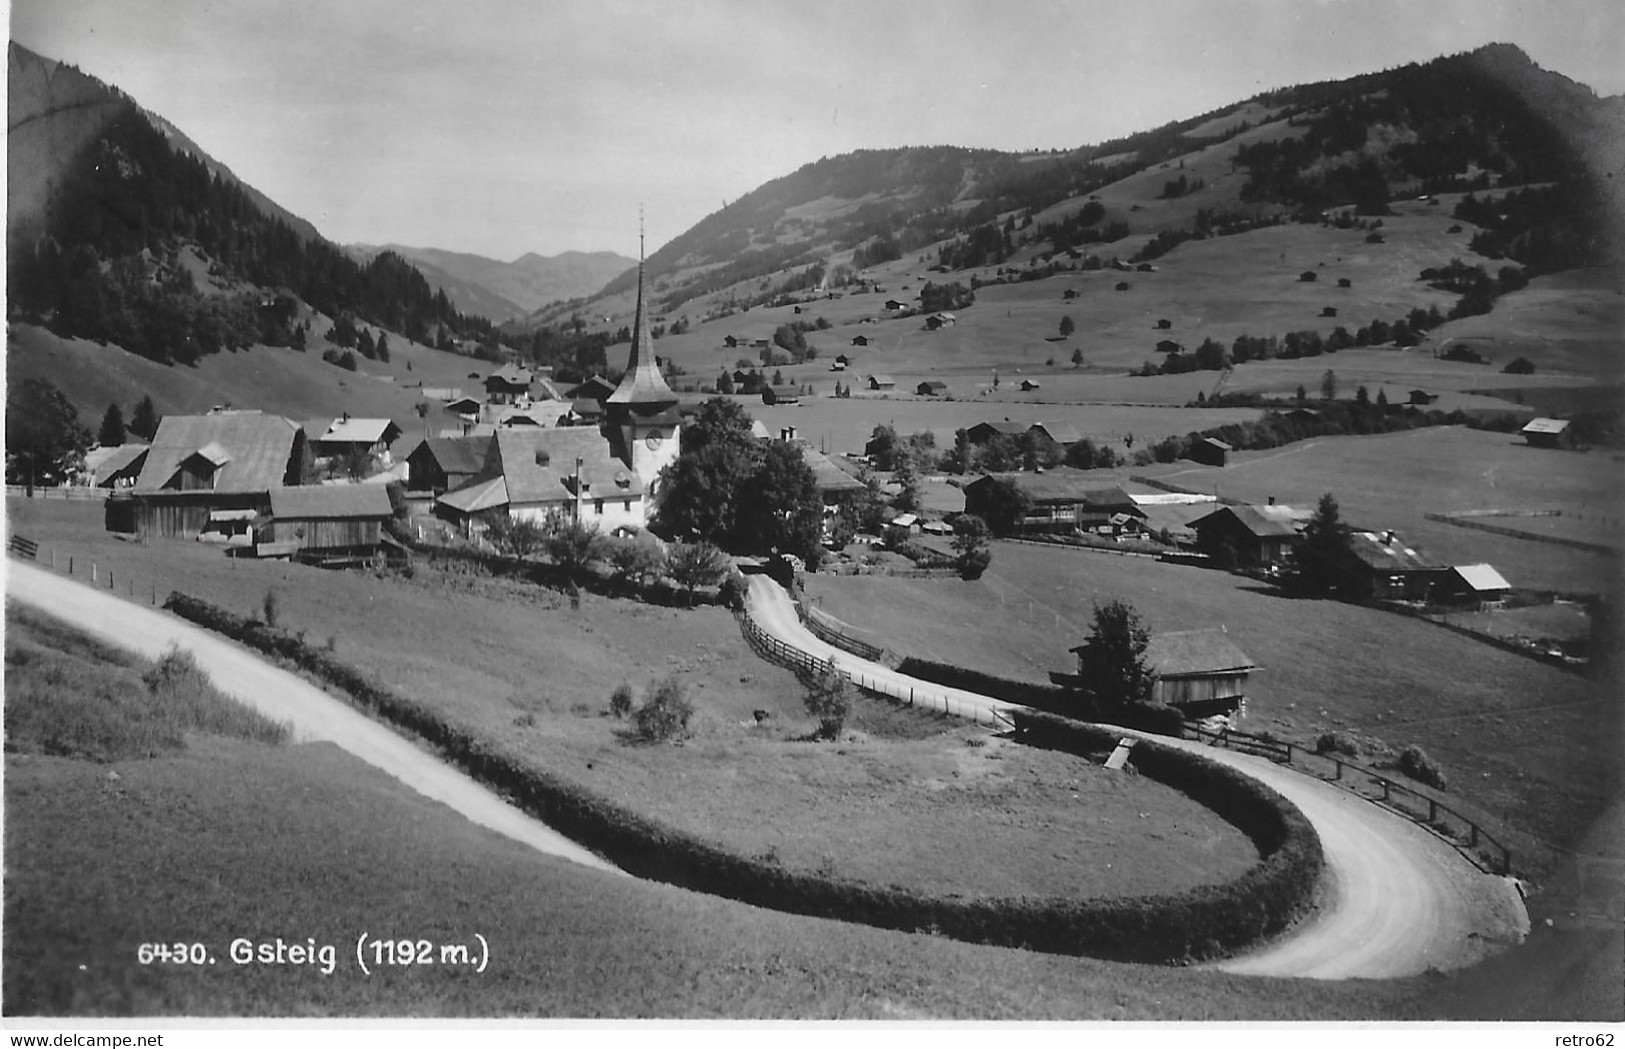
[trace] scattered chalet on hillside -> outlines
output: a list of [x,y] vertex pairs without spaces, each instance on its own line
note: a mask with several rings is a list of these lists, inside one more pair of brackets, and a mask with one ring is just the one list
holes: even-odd
[[[1154,634],[1149,638],[1143,658],[1154,678],[1151,702],[1172,706],[1190,720],[1233,714],[1244,706],[1247,678],[1258,666],[1232,642],[1222,627]],[[1078,658],[1078,674],[1051,672],[1051,681],[1068,688],[1088,690],[1091,672],[1087,644],[1071,648]]]
[[1192,460],[1206,465],[1222,467],[1227,465],[1228,457],[1233,449],[1231,445],[1216,438],[1208,437],[1192,443],[1188,454]]
[[1025,532],[1069,532],[1077,530],[1117,533],[1135,528],[1134,522],[1143,521],[1146,515],[1132,498],[1119,486],[1102,487],[1088,479],[1084,472],[1067,469],[1059,469],[1043,473],[1011,473],[983,476],[964,486],[966,513],[988,517],[996,483],[1002,481],[1011,483],[1030,500],[1030,508],[1018,527]]
[[304,428],[311,452],[318,459],[344,458],[355,455],[374,455],[387,464],[390,460],[390,446],[402,435],[402,431],[392,420],[385,418],[352,418],[348,414],[336,419],[318,419],[305,424]]
[[136,531],[155,536],[193,538],[210,529],[211,523],[244,522],[270,511],[270,490],[299,483],[305,440],[303,431],[288,419],[251,410],[217,410],[203,415],[163,417],[128,501],[116,497],[107,507],[108,528],[115,531]]
[[1007,436],[1019,440],[1030,428],[1026,425],[1005,420],[1003,421],[985,421],[979,422],[966,429],[966,440],[969,444],[979,446],[984,445],[1001,436]]
[[1408,545],[1394,532],[1356,532],[1349,534],[1350,561],[1346,575],[1355,597],[1368,599],[1412,601],[1424,602],[1433,599],[1450,567],[1429,559]]
[[888,391],[896,388],[896,380],[890,376],[877,374],[872,374],[867,377],[868,388],[873,391]]
[[1210,555],[1223,559],[1233,557],[1236,566],[1277,570],[1290,562],[1294,550],[1303,542],[1302,529],[1312,515],[1308,512],[1284,505],[1269,504],[1261,506],[1225,506],[1191,522],[1190,528],[1195,531],[1199,548]]
[[799,387],[791,385],[770,386],[763,388],[761,396],[764,404],[771,405],[796,405],[800,403],[801,392]]
[[927,380],[919,383],[916,388],[917,395],[939,397],[946,395],[948,387],[945,382],[938,380]]
[[1569,448],[1573,446],[1572,434],[1569,420],[1549,418],[1536,418],[1525,425],[1520,432],[1530,446],[1545,448]]
[[1472,605],[1479,608],[1500,606],[1512,592],[1512,585],[1489,563],[1478,564],[1454,566],[1441,580],[1439,599],[1450,603]]

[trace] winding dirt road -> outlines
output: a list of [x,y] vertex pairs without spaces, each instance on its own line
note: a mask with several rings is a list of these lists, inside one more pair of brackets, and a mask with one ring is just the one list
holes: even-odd
[[422,794],[447,805],[473,822],[544,852],[600,870],[624,873],[390,730],[301,679],[267,663],[240,646],[182,620],[22,562],[6,558],[6,596],[38,608],[116,646],[156,659],[174,645],[192,652],[218,688],[271,717],[291,722],[297,741],[329,741]]
[[[1506,879],[1484,874],[1447,844],[1414,823],[1325,782],[1257,757],[1188,741],[1154,736],[1159,742],[1188,749],[1247,772],[1292,801],[1315,826],[1327,860],[1321,900],[1312,915],[1274,941],[1212,966],[1233,973],[1330,979],[1397,977],[1466,966],[1521,938],[1528,927],[1528,917],[1515,887]],[[1010,706],[984,696],[917,681],[835,648],[814,636],[800,623],[787,592],[768,578],[753,576],[749,592],[751,619],[787,644],[864,677],[915,689],[924,697],[944,694],[952,706],[1002,711]]]

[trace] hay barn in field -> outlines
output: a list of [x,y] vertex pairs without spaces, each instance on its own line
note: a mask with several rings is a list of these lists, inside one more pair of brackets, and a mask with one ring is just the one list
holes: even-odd
[[286,418],[250,410],[221,410],[194,416],[167,416],[162,420],[128,501],[116,496],[108,508],[108,527],[115,531],[134,531],[156,536],[194,538],[211,532],[223,538],[240,529],[238,523],[270,511],[270,489],[298,484],[305,443],[304,431]]

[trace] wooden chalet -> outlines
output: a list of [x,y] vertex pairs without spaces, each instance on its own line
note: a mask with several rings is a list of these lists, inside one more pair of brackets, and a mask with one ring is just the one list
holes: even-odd
[[269,490],[298,483],[305,439],[303,430],[288,419],[251,410],[217,410],[203,415],[163,417],[128,499],[108,504],[108,526],[111,530],[138,532],[154,536],[195,538],[212,531],[216,536],[246,531],[246,521],[270,510]]
[[150,446],[138,442],[116,446],[95,448],[85,453],[84,466],[79,483],[94,487],[118,490],[134,488],[147,457]]
[[1031,424],[1025,432],[1035,437],[1041,437],[1049,440],[1064,447],[1077,443],[1083,439],[1081,433],[1073,426],[1069,424],[1056,424],[1039,421]]
[[886,375],[872,374],[867,377],[868,388],[873,391],[887,391],[895,389],[896,383],[895,379]]
[[1020,390],[1028,392],[1040,389],[1040,383],[1032,379],[1023,379],[1020,384]]
[[1408,545],[1394,532],[1350,532],[1350,559],[1345,575],[1355,597],[1368,599],[1428,602],[1434,598],[1450,569],[1429,559]]
[[402,431],[392,420],[385,418],[353,418],[346,415],[336,419],[328,420],[324,428],[319,420],[305,426],[306,437],[313,454],[317,459],[342,458],[360,454],[373,455],[388,464],[391,444],[402,435]]
[[1196,533],[1198,547],[1211,556],[1232,560],[1240,567],[1279,569],[1287,564],[1302,541],[1301,529],[1310,517],[1309,513],[1291,507],[1271,504],[1264,506],[1225,506],[1192,521],[1189,526]]
[[800,403],[801,393],[799,387],[789,385],[771,386],[763,387],[761,396],[764,404],[771,405],[795,405]]
[[567,391],[564,396],[571,401],[588,399],[603,403],[615,391],[616,387],[603,377],[598,375],[593,376]]
[[927,396],[940,397],[945,395],[948,391],[947,383],[939,380],[930,380],[919,383],[916,388],[916,393],[921,396]]
[[531,370],[508,363],[485,377],[485,388],[488,401],[492,403],[517,404],[530,399],[532,383],[536,380]]
[[1018,440],[1029,430],[1026,425],[1005,420],[1003,421],[985,421],[977,423],[966,429],[966,440],[969,444],[979,446],[985,445],[1001,436],[1007,436]]
[[270,511],[254,521],[254,549],[259,556],[283,556],[326,563],[371,558],[385,542],[383,526],[393,513],[387,488],[376,484],[349,484],[345,485],[319,485],[273,488],[269,493]]
[[491,436],[445,438],[425,438],[407,455],[409,491],[438,495],[461,486],[479,475],[487,458],[491,442]]
[[[1029,510],[1019,525],[1020,531],[1067,533],[1086,530],[1114,534],[1137,529],[1146,514],[1120,486],[1101,487],[1091,483],[1084,472],[1064,468],[1042,473],[1023,473],[986,475],[964,486],[966,512],[986,517],[996,481],[1005,481],[1015,485],[1029,500]],[[1121,517],[1119,523],[1113,524],[1114,517]]]

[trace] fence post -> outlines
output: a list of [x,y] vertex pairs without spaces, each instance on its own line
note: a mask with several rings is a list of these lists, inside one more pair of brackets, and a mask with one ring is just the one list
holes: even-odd
[[1390,787],[1389,781],[1383,779],[1378,781],[1380,782],[1383,790],[1383,801],[1387,802],[1391,800]]
[[52,548],[51,555],[51,568],[53,572],[57,569],[57,563],[56,552],[54,548]]
[[94,561],[92,564],[92,583],[95,584],[98,580],[98,566]]
[[68,560],[68,574],[71,576],[74,572],[74,559],[71,554]]
[[1435,823],[1437,820],[1437,804],[1435,799],[1429,797],[1429,823]]
[[1479,839],[1479,829],[1477,824],[1469,822],[1470,832],[1470,847],[1477,847]]
[[1293,746],[1289,741],[1286,745],[1286,762],[1289,766],[1292,762],[1292,752]]
[[1339,781],[1342,779],[1343,771],[1343,763],[1338,759],[1334,759],[1335,771],[1334,779]]
[[1502,862],[1500,874],[1509,874],[1511,870],[1510,858],[1511,854],[1509,848],[1502,846]]

